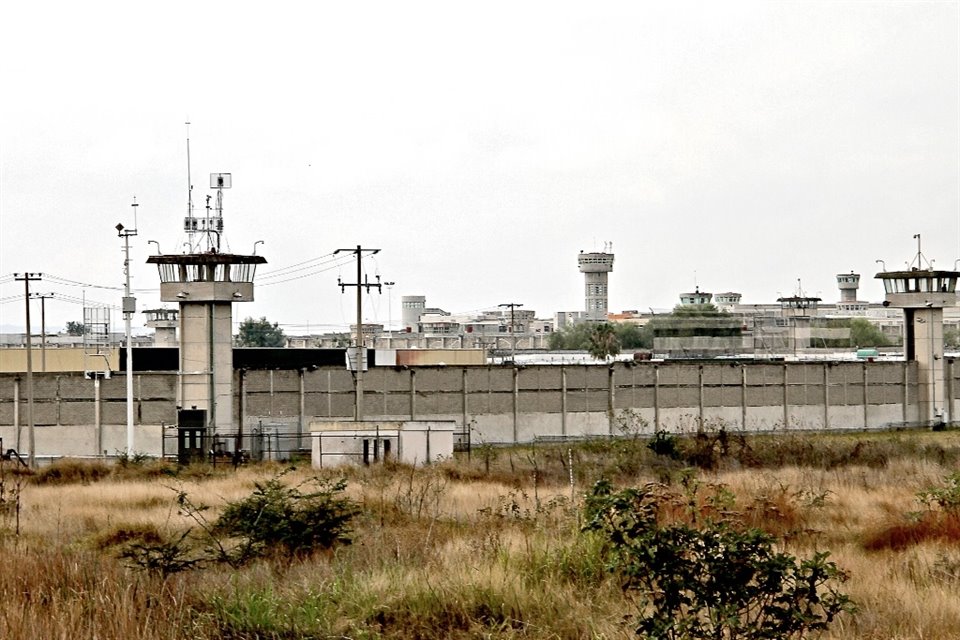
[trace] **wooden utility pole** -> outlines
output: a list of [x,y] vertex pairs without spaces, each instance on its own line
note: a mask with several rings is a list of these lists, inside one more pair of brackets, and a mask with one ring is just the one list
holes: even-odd
[[46,345],[45,310],[45,300],[54,297],[53,292],[48,294],[33,294],[33,299],[41,299],[41,368],[42,372],[46,372]]
[[516,337],[515,333],[516,327],[514,316],[514,312],[515,308],[524,306],[519,303],[504,303],[497,305],[502,308],[507,307],[510,309],[510,333],[512,334],[511,345],[511,360],[515,362],[516,341]]
[[32,338],[30,314],[30,282],[42,280],[42,273],[34,273],[26,272],[14,274],[16,281],[23,281],[25,285],[25,300],[26,308],[25,312],[26,328],[27,380],[27,408],[29,453],[28,462],[30,468],[36,468],[35,453],[35,440],[33,406],[33,379],[32,356]]
[[357,279],[356,283],[344,283],[338,277],[338,283],[343,293],[347,287],[356,287],[356,330],[355,347],[356,351],[355,368],[355,421],[362,421],[362,409],[364,352],[362,316],[362,288],[366,288],[367,292],[374,288],[381,292],[380,276],[376,275],[376,282],[372,283],[367,279],[362,279],[362,256],[364,252],[372,255],[378,253],[380,249],[364,249],[358,244],[355,249],[339,249],[334,252],[335,255],[342,252],[356,253]]

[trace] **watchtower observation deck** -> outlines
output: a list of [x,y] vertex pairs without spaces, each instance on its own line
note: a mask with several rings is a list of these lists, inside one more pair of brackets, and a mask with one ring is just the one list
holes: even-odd
[[257,265],[266,263],[266,258],[258,255],[225,254],[216,252],[201,253],[153,255],[146,262],[158,265],[161,284],[160,299],[166,302],[240,302],[251,301],[255,298],[253,284]]

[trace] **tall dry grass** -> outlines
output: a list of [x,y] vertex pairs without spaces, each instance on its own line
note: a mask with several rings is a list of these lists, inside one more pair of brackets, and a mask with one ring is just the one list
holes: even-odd
[[[743,441],[751,453],[749,466],[739,457],[700,457],[711,462],[709,471],[689,472],[682,463],[653,455],[641,441],[594,442],[584,446],[523,447],[491,451],[430,468],[387,467],[346,469],[349,496],[363,508],[354,523],[353,545],[294,562],[260,561],[234,571],[218,565],[162,578],[132,567],[118,553],[128,542],[159,540],[198,525],[177,508],[176,495],[185,491],[193,504],[210,506],[203,516],[212,520],[227,502],[248,496],[255,484],[281,472],[278,466],[181,473],[151,468],[139,477],[136,467],[104,473],[73,469],[23,486],[20,537],[12,535],[9,518],[0,520],[0,637],[15,639],[81,638],[206,639],[349,637],[424,638],[513,637],[536,638],[624,638],[632,635],[628,617],[636,607],[605,569],[598,540],[580,533],[580,502],[594,480],[605,475],[621,486],[657,482],[677,496],[677,518],[688,511],[732,518],[778,535],[787,551],[802,556],[824,549],[851,576],[844,588],[858,604],[859,612],[836,622],[825,638],[960,638],[960,547],[956,538],[931,536],[897,545],[869,545],[900,526],[915,525],[923,508],[916,493],[939,484],[954,470],[960,443],[956,432],[817,437],[802,443],[798,434]],[[299,469],[283,477],[295,484],[314,475],[311,469]],[[799,451],[800,465],[780,462],[789,451]]]

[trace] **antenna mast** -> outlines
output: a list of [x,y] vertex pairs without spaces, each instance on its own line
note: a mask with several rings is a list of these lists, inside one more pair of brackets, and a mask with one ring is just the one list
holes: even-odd
[[192,178],[190,158],[190,142],[189,131],[190,121],[185,122],[187,129],[186,147],[187,155],[188,191],[188,210],[186,218],[184,220],[184,230],[188,236],[188,253],[195,253],[194,236],[198,228],[197,222],[194,216],[194,208],[192,198]]
[[[921,248],[921,234],[917,233],[912,237],[917,240],[917,254],[913,262],[909,266],[911,269],[924,270],[924,263],[926,262],[926,270],[932,270],[932,263],[923,256]],[[916,265],[914,268],[914,262]]]

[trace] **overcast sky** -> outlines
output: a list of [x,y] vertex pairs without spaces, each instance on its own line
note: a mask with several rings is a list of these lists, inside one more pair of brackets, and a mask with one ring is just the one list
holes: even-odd
[[335,250],[360,245],[381,250],[364,264],[366,273],[397,284],[365,302],[364,320],[399,323],[401,295],[425,295],[428,305],[463,313],[514,301],[544,317],[584,306],[577,254],[612,243],[616,259],[610,281],[610,310],[672,308],[682,290],[739,291],[747,303],[770,302],[801,289],[830,303],[839,299],[835,274],[854,270],[864,275],[859,298],[879,302],[878,259],[894,270],[913,258],[920,232],[925,256],[949,270],[960,253],[960,2],[593,2],[134,3],[6,2],[0,5],[0,325],[23,325],[22,283],[11,280],[14,272],[43,272],[46,278],[32,290],[58,295],[47,303],[48,329],[82,318],[81,298],[120,305],[123,255],[115,224],[132,225],[132,198],[140,204],[132,273],[140,310],[160,306],[156,269],[144,263],[150,252],[181,253],[187,201],[186,139],[189,131],[195,204],[202,210],[210,172],[232,172],[233,188],[225,193],[226,251],[263,254],[269,263],[259,270],[255,302],[235,305],[234,318],[267,316],[293,334],[343,329],[355,318],[354,291],[341,292],[336,280],[356,281],[355,264],[327,257]]

